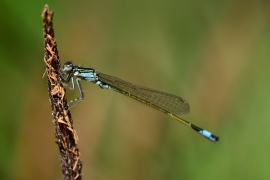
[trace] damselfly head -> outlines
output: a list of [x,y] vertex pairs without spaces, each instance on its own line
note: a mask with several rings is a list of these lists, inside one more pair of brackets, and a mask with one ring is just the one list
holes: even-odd
[[66,73],[70,73],[73,69],[73,65],[72,62],[68,61],[64,63],[62,67],[62,72]]

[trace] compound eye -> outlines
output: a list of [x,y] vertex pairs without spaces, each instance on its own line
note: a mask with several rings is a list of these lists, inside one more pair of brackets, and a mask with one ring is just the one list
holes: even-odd
[[70,62],[65,62],[62,67],[62,71],[65,72],[70,72],[73,68],[73,64]]

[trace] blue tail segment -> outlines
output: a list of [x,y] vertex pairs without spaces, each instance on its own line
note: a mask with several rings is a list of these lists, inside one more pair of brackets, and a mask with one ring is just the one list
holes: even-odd
[[191,128],[198,132],[198,133],[202,135],[206,138],[214,142],[218,142],[219,141],[219,137],[218,137],[214,135],[210,132],[206,130],[200,128],[192,124],[191,123]]

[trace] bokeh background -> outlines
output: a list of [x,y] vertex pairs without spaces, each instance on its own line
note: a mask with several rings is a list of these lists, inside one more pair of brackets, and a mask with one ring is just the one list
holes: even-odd
[[[95,68],[104,73],[109,74],[134,83],[178,95],[187,100],[191,107],[191,112],[183,118],[220,136],[220,143],[214,144],[173,119],[161,113],[114,92],[103,90],[91,83],[82,82],[86,100],[72,110],[74,125],[79,137],[79,147],[83,164],[83,179],[108,180],[174,180],[183,179],[187,180],[202,179],[212,180],[245,179],[270,179],[270,79],[270,1],[262,0],[211,0],[207,1],[165,0],[153,1],[149,0],[79,1],[33,1],[14,1],[2,0],[0,8],[1,30],[0,39],[1,78],[0,129],[0,178],[19,180],[40,179],[62,179],[57,146],[54,142],[53,124],[48,97],[46,78],[41,79],[46,67],[43,61],[43,37],[41,13],[45,4],[49,5],[51,10],[55,12],[54,27],[61,61],[72,60],[74,64]],[[72,99],[79,96],[78,91],[68,91],[68,98]]]

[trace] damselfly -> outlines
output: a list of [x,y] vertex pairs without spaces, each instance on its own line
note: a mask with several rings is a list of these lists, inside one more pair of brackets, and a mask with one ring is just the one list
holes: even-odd
[[[81,86],[80,81],[81,80],[89,81],[97,85],[103,89],[108,89],[113,90],[124,95],[132,98],[140,102],[158,110],[164,113],[177,120],[185,125],[190,127],[197,132],[208,139],[214,142],[218,142],[219,138],[210,132],[195,125],[175,115],[188,113],[190,109],[189,104],[183,98],[171,94],[148,88],[133,84],[115,77],[101,73],[94,69],[75,66],[70,61],[64,63],[62,67],[62,71],[64,75],[62,77],[65,86],[72,90],[75,90],[74,76],[80,93],[80,97],[69,102],[75,102],[69,109],[73,107],[78,104],[84,100],[84,94]],[[71,81],[72,86],[69,86],[67,83]]]

